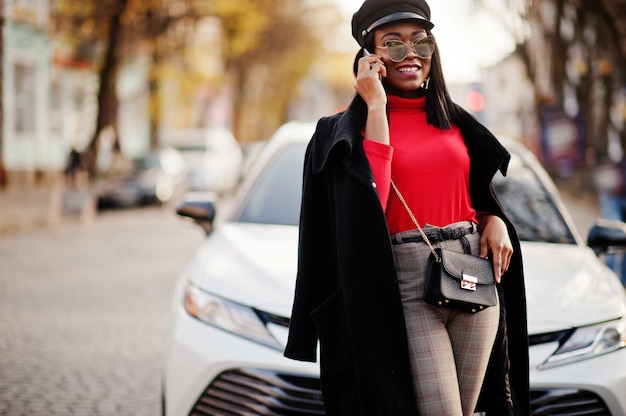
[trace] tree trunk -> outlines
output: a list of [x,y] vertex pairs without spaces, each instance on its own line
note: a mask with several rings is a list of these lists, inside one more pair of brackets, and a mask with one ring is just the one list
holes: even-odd
[[102,131],[107,127],[112,127],[115,134],[115,142],[114,147],[115,151],[119,151],[119,139],[117,133],[117,114],[119,105],[116,90],[116,86],[117,70],[119,65],[118,44],[120,38],[122,27],[121,17],[129,0],[120,0],[115,11],[111,14],[110,19],[107,48],[99,76],[100,84],[97,98],[98,104],[98,111],[95,131],[90,143],[85,151],[84,158],[86,168],[89,173],[90,177],[94,177],[96,173],[96,163],[99,147],[98,140]]
[[4,72],[3,70],[4,66],[3,29],[5,20],[4,17],[4,8],[3,1],[0,0],[0,189],[5,188],[7,184],[7,177],[4,165],[3,147],[4,145],[4,104],[3,98]]
[[161,36],[167,31],[173,19],[169,16],[159,12],[161,8],[166,7],[167,1],[153,2],[153,8],[148,9],[146,15],[146,19],[148,23],[148,34],[152,49],[151,52],[152,61],[150,66],[148,83],[149,103],[149,111],[150,149],[157,149],[160,145],[159,129],[162,121],[163,111],[163,104],[159,73],[165,59],[165,54],[164,47],[160,40]]
[[150,144],[150,149],[155,149],[159,147],[159,129],[162,113],[162,103],[157,72],[162,62],[162,56],[158,48],[155,45],[153,52],[148,86],[149,90],[149,105],[150,109],[149,114]]

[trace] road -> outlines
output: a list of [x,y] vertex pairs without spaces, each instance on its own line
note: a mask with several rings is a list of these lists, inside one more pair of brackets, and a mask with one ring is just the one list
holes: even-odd
[[172,290],[176,279],[202,238],[201,230],[178,219],[171,209],[146,208],[138,210],[113,211],[100,214],[97,220],[87,228],[80,224],[67,224],[55,230],[37,229],[17,234],[0,236],[0,415],[14,416],[87,415],[160,415],[161,364],[165,352]]

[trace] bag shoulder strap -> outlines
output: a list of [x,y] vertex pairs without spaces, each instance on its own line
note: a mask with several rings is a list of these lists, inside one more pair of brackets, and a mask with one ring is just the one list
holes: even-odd
[[399,199],[405,208],[409,216],[419,231],[422,237],[427,244],[434,256],[438,264],[441,260],[439,256],[433,247],[430,241],[416,219],[404,198],[395,184],[393,180],[391,180],[391,185]]

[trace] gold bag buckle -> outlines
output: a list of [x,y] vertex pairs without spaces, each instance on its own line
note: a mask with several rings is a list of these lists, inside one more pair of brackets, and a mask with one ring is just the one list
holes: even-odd
[[476,291],[476,286],[478,282],[478,278],[464,273],[462,274],[461,287],[461,288],[467,290],[472,291]]

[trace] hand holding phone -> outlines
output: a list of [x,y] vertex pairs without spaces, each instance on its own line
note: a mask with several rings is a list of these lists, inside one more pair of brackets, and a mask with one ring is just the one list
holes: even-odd
[[[364,56],[368,56],[372,54],[365,48],[363,48]],[[379,74],[379,80],[383,81],[382,80],[382,75],[379,71],[378,76]],[[370,68],[371,70],[372,66],[370,63]]]

